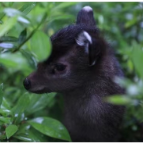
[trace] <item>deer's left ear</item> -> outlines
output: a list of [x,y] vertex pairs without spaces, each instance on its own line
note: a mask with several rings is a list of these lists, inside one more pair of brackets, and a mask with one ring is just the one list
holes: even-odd
[[85,53],[88,54],[89,60],[89,65],[91,66],[95,65],[97,59],[99,54],[100,54],[100,47],[97,40],[93,39],[86,31],[83,31],[77,36],[76,41],[77,45],[81,46],[85,49]]

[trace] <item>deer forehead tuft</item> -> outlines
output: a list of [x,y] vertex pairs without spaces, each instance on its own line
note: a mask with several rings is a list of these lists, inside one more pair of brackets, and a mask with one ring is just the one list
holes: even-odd
[[86,6],[82,8],[84,9],[83,10],[88,12],[93,11],[91,7],[90,6]]

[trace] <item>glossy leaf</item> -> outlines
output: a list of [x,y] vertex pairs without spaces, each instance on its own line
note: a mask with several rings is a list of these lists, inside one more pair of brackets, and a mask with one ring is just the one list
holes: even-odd
[[14,108],[11,110],[16,114],[18,114],[23,113],[29,104],[30,103],[30,99],[28,95],[29,94],[25,94],[21,96],[18,101]]
[[23,124],[22,124],[17,132],[13,137],[20,140],[20,141],[24,141],[39,142],[47,142],[47,139],[45,139],[44,135],[33,128],[31,127],[32,126],[26,123],[25,123]]
[[25,117],[24,112],[29,104],[30,103],[30,99],[28,95],[29,94],[25,94],[21,96],[17,103],[12,110],[13,114],[14,114],[15,118],[14,122],[17,123],[18,123],[23,120],[24,120]]
[[20,45],[22,43],[25,41],[27,34],[27,30],[25,28],[20,34],[18,41]]
[[20,136],[15,136],[13,137],[21,141],[28,142],[32,142],[32,139],[28,137],[25,135],[18,135]]
[[31,103],[30,101],[30,103],[28,107],[27,108],[26,113],[29,115],[34,113],[40,110],[41,110],[47,106],[49,107],[54,101],[54,98],[56,93],[50,93],[48,94],[43,94],[39,96],[40,95],[31,94],[29,95]]
[[30,125],[34,126],[32,127],[34,128],[40,132],[51,137],[60,139],[62,140],[71,141],[69,134],[66,128],[58,121],[54,119],[46,117],[40,117],[29,121]]

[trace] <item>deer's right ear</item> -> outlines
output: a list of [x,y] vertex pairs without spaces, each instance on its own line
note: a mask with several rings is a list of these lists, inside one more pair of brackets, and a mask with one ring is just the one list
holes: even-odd
[[100,53],[100,46],[99,42],[91,37],[88,32],[84,31],[83,30],[80,34],[79,32],[78,38],[77,36],[76,41],[77,45],[81,46],[81,49],[83,46],[83,50],[84,48],[86,54],[88,55],[89,59],[89,65],[92,66],[96,64],[96,61]]
[[93,11],[91,7],[90,6],[86,6],[82,8],[79,12],[77,16],[77,19],[76,24],[78,25],[79,24],[83,24],[87,26],[93,26],[91,27],[95,26],[95,22],[93,14]]

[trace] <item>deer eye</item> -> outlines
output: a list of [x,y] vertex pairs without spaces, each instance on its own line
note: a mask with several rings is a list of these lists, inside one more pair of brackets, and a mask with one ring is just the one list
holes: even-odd
[[66,67],[66,65],[60,64],[55,64],[54,70],[56,71],[60,71],[58,72],[63,71],[64,71]]

